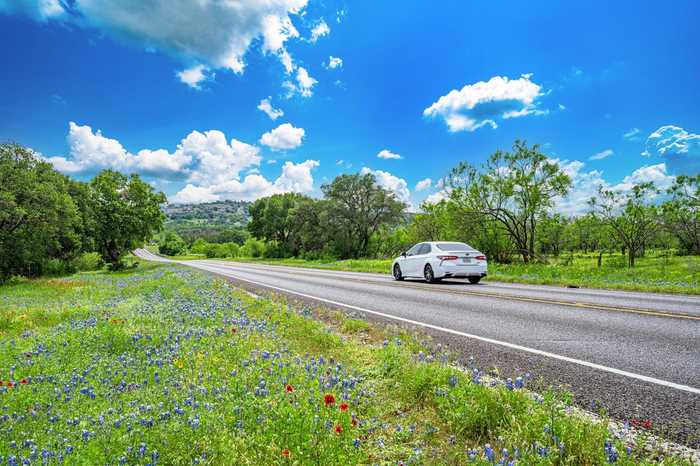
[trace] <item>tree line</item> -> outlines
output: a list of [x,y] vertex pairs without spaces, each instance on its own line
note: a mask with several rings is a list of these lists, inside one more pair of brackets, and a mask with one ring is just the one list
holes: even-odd
[[586,214],[569,217],[556,213],[555,205],[570,193],[572,181],[560,165],[541,152],[538,145],[530,146],[518,139],[510,151],[497,151],[479,168],[464,162],[455,167],[444,180],[446,198],[437,204],[424,204],[420,213],[409,216],[402,212],[406,206],[390,192],[380,187],[371,174],[342,175],[322,187],[323,199],[314,199],[298,194],[280,194],[257,200],[251,207],[248,229],[253,237],[265,242],[258,249],[258,254],[271,257],[336,258],[393,257],[420,241],[450,240],[466,242],[485,253],[495,262],[544,262],[548,256],[558,256],[565,251],[598,252],[600,264],[604,252],[621,251],[630,267],[650,248],[674,249],[683,254],[700,254],[700,176],[678,176],[668,190],[662,192],[650,182],[623,189],[601,186],[596,196],[586,202]]
[[124,258],[127,253],[147,240],[162,227],[164,217],[161,208],[166,201],[165,195],[156,191],[136,175],[127,176],[113,170],[105,170],[97,174],[87,183],[72,179],[60,173],[31,150],[13,143],[1,143],[0,148],[0,283],[15,275],[36,276],[52,272],[61,273],[74,271],[87,256],[108,263],[111,269],[124,268]]

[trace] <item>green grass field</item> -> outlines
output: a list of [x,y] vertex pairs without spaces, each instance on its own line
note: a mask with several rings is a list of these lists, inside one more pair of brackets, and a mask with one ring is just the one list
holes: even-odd
[[[635,267],[630,269],[626,265],[625,258],[619,254],[604,255],[602,267],[598,268],[596,255],[577,254],[571,260],[568,256],[552,260],[547,264],[538,263],[532,264],[515,263],[505,264],[489,263],[489,279],[498,281],[596,288],[673,293],[700,294],[700,256],[667,256],[650,254],[649,257],[639,258]],[[369,259],[326,261],[319,260],[309,261],[301,259],[265,259],[235,258],[234,260],[348,271],[390,273],[392,259]]]
[[[520,387],[521,379],[506,384],[489,381],[478,368],[459,370],[448,363],[449,355],[431,347],[422,337],[348,318],[341,313],[295,306],[281,300],[257,299],[212,276],[183,267],[148,264],[123,273],[86,273],[64,278],[21,281],[0,287],[0,407],[0,464],[161,464],[165,465],[380,464],[492,464],[503,459],[505,464],[565,464],[598,465],[613,460],[622,465],[654,463],[655,453],[649,453],[639,444],[626,445],[610,436],[606,424],[563,413],[568,396],[546,393],[540,397]],[[677,458],[667,458],[663,464],[688,464]]]

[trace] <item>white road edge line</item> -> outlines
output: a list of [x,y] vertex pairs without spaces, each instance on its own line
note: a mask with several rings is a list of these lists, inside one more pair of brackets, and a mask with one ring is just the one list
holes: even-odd
[[225,268],[204,265],[190,262],[164,260],[154,255],[155,261],[171,262],[213,272],[256,285],[334,305],[359,311],[410,324],[480,341],[571,363],[643,381],[650,383],[696,394],[700,394],[700,389],[668,381],[626,371],[586,361],[519,345],[459,331],[372,310],[291,290],[236,276]]

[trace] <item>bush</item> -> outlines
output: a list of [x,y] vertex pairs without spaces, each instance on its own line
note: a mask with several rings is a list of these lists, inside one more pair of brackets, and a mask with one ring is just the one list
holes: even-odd
[[263,257],[265,250],[265,244],[263,241],[252,238],[248,238],[241,249],[241,255],[245,257],[249,257],[256,258]]
[[176,232],[172,231],[167,231],[158,245],[159,251],[162,254],[170,256],[173,256],[181,254],[185,251],[186,245],[184,241]]
[[94,271],[102,269],[105,263],[99,253],[93,252],[88,253],[84,253],[77,258],[73,262],[73,268],[77,271]]
[[44,262],[42,266],[42,273],[49,276],[55,276],[66,275],[74,273],[75,271],[74,265],[70,262],[59,259],[50,259]]
[[266,258],[284,258],[290,255],[286,253],[284,245],[275,240],[271,240],[273,241],[268,241],[265,245],[263,255]]

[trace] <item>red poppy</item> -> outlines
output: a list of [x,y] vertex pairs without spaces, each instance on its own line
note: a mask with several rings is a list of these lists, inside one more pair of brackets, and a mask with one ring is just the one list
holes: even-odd
[[232,327],[231,329],[231,333],[234,334],[236,334],[237,330],[235,327]]
[[349,407],[350,406],[346,403],[341,403],[339,407],[339,409],[343,412],[347,411]]
[[290,455],[290,451],[287,449],[283,449],[281,453],[282,456],[286,458],[288,458]]
[[335,426],[335,431],[337,434],[341,434],[343,431],[343,429],[341,425],[339,424]]
[[631,421],[631,424],[636,427],[637,426],[639,425],[639,420],[637,418],[633,418]]
[[0,381],[0,386],[1,388],[4,384],[4,383],[1,379]]
[[652,425],[651,421],[647,419],[647,420],[642,421],[642,423],[641,424],[644,429],[649,429],[653,426]]
[[15,387],[14,386],[14,383],[12,381],[8,381],[6,382],[8,387],[11,388]]
[[20,384],[25,385],[27,385],[29,383],[27,378],[23,378],[20,380]]
[[289,393],[294,392],[294,389],[292,385],[291,384],[287,384],[285,388],[286,392]]
[[335,398],[333,394],[326,394],[324,397],[324,402],[326,406],[329,406],[335,404]]
[[357,419],[353,417],[351,421],[351,425],[352,427],[356,427],[358,423]]

